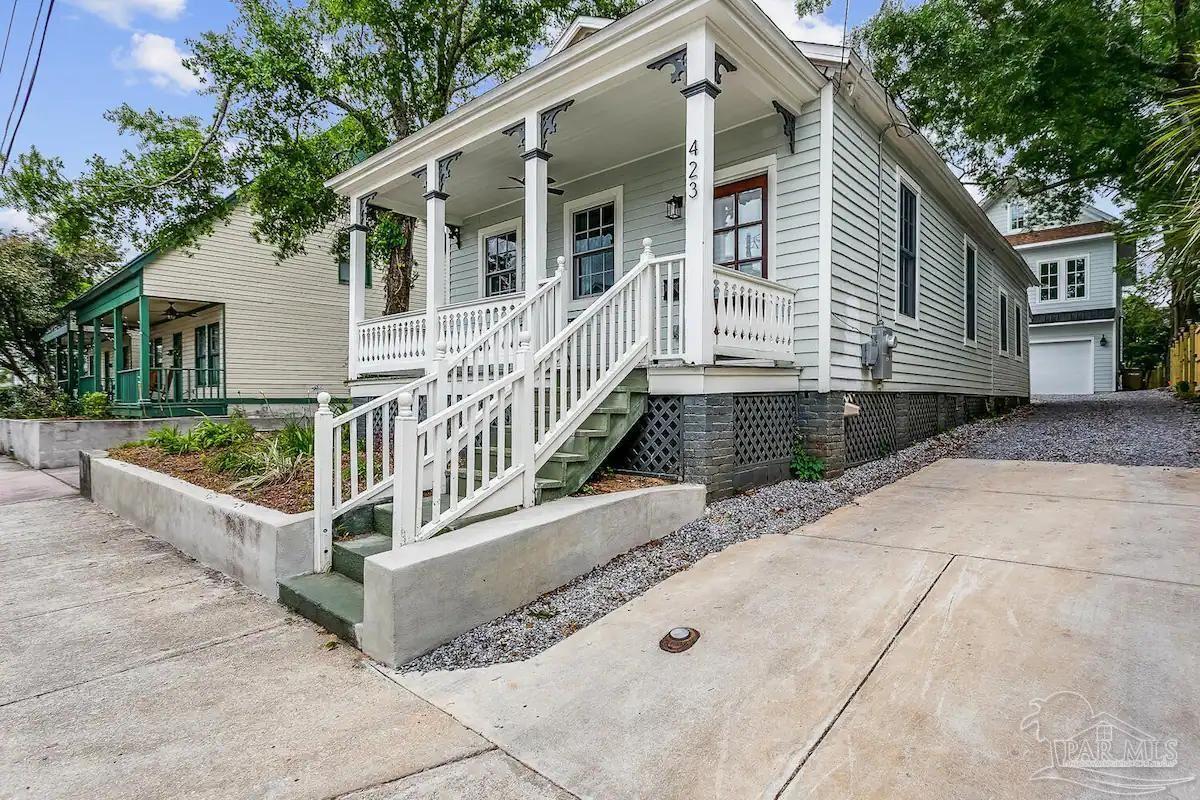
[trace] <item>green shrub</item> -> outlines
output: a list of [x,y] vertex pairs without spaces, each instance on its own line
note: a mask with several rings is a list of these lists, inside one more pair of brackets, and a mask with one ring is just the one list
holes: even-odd
[[825,466],[824,460],[806,453],[801,445],[797,445],[790,463],[790,471],[794,478],[804,481],[816,481],[824,478]]
[[1175,388],[1176,393],[1182,395],[1191,395],[1191,386],[1189,382],[1185,380],[1181,380],[1176,383]]
[[62,392],[55,383],[30,383],[3,387],[0,396],[0,417],[24,419],[55,418],[76,416],[80,413],[78,401]]
[[191,431],[183,433],[169,424],[149,431],[143,443],[157,448],[173,455],[179,455],[196,452],[199,448],[193,436]]
[[83,415],[92,419],[101,419],[111,417],[111,406],[109,398],[105,392],[88,392],[82,396],[80,403]]
[[290,419],[279,432],[277,436],[281,450],[288,455],[298,455],[312,457],[314,453],[315,439],[315,432],[311,423],[304,419]]

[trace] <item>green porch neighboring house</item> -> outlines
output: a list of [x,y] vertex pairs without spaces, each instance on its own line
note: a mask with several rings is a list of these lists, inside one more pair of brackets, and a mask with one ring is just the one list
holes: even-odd
[[77,397],[99,390],[108,394],[115,415],[127,417],[158,417],[225,414],[228,408],[223,359],[225,351],[224,304],[201,300],[150,296],[144,291],[143,270],[156,256],[152,251],[135,259],[68,305],[68,319],[42,337],[53,344],[56,378],[63,389]]

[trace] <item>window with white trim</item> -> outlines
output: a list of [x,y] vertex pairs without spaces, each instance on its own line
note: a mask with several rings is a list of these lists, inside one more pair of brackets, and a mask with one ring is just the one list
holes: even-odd
[[1010,202],[1008,205],[1008,226],[1009,232],[1019,231],[1026,228],[1026,209],[1024,204],[1019,202]]
[[1009,317],[1009,302],[1007,294],[1000,292],[999,297],[998,320],[998,333],[999,349],[1001,353],[1008,353],[1010,349],[1010,343],[1009,336],[1010,332]]
[[911,318],[917,317],[918,296],[919,220],[920,208],[918,192],[902,179],[899,183],[897,202],[898,212],[897,249],[898,313]]
[[1086,258],[1080,257],[1067,259],[1065,271],[1066,281],[1065,291],[1066,299],[1080,299],[1086,297],[1086,279],[1087,265]]
[[977,337],[977,252],[975,247],[968,242],[965,247],[964,268],[965,339],[970,342],[975,342]]
[[1039,276],[1040,288],[1039,299],[1043,302],[1059,300],[1059,265],[1057,261],[1039,262]]
[[503,295],[517,290],[518,244],[516,229],[484,237],[484,292],[487,297]]
[[1023,309],[1018,299],[1014,303],[1014,309],[1015,323],[1014,327],[1015,343],[1015,354],[1019,359],[1022,355],[1022,347],[1024,319]]
[[611,287],[615,281],[616,254],[615,249],[616,236],[615,205],[613,202],[574,212],[572,223],[572,273],[575,299],[601,294]]

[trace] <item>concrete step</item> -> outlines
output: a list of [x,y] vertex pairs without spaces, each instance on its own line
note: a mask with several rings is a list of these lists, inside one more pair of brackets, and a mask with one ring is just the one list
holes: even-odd
[[305,575],[287,579],[279,583],[279,599],[282,604],[353,645],[357,646],[356,626],[363,619],[363,584],[337,572]]
[[371,533],[333,542],[332,570],[359,583],[363,583],[363,563],[366,558],[377,553],[392,549],[392,540],[390,536]]

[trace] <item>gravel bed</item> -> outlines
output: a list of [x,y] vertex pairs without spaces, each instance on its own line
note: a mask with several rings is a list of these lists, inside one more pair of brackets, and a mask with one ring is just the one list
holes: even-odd
[[964,447],[960,455],[964,457],[1136,465],[1200,467],[1200,405],[1181,403],[1165,391],[1151,390],[1101,394],[1089,396],[1035,396],[1032,405],[1004,418],[1003,423]]
[[669,535],[624,554],[515,611],[472,630],[402,667],[404,671],[452,670],[529,659],[674,574],[731,545],[766,534],[791,531],[945,456],[1003,459],[1056,460],[1101,463],[1200,466],[1200,409],[1185,406],[1160,392],[1129,392],[1086,399],[1045,397],[1002,418],[971,423],[913,445],[894,454],[847,471],[837,479],[815,482],[787,481],[710,504],[702,518]]

